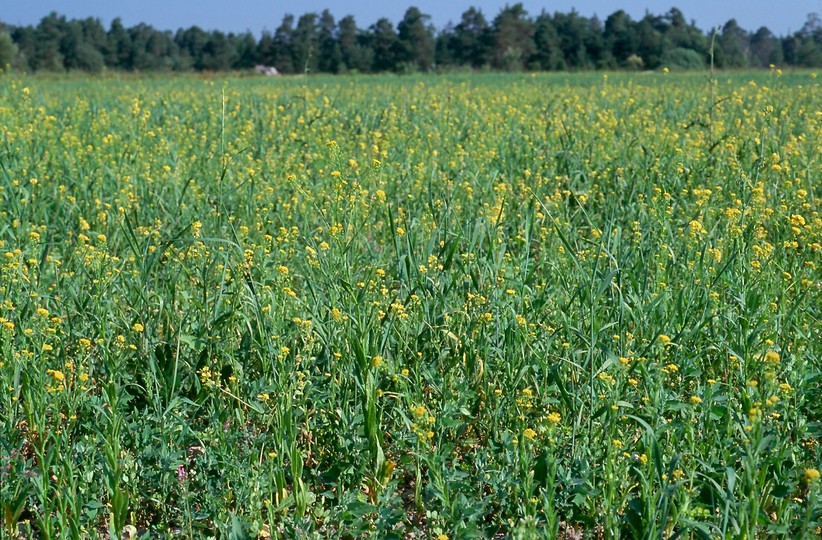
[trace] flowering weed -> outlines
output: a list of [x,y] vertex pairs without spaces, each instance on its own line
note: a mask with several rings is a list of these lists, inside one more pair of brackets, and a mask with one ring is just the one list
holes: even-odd
[[430,78],[161,79],[3,78],[0,83],[0,517],[5,536],[85,538],[105,534],[259,537],[378,537],[459,538],[482,536],[723,537],[814,536],[822,523],[819,438],[822,434],[822,280],[822,93],[814,73],[724,74],[710,81],[688,74],[473,75]]

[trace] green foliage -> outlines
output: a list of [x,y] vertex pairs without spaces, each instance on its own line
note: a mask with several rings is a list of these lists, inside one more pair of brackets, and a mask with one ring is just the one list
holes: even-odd
[[435,59],[434,57],[435,49],[434,33],[429,21],[430,17],[422,13],[417,8],[413,7],[407,10],[403,18],[398,25],[398,51],[397,62],[401,65],[409,65],[420,71],[427,71],[433,68]]
[[523,69],[525,60],[534,53],[533,26],[521,2],[510,6],[504,7],[494,20],[493,25],[491,58],[493,67],[505,71],[518,71]]
[[[822,526],[821,436],[822,187],[818,181],[818,138],[822,92],[815,74],[774,70],[713,78],[688,73],[474,74],[259,79],[186,77],[4,76],[0,81],[0,421],[0,536],[15,538],[202,538],[405,537],[813,538]],[[178,40],[193,52],[211,33],[193,31]],[[143,43],[143,30],[128,33],[130,43]]]
[[[393,72],[407,74],[436,70],[442,72],[494,69],[500,71],[546,71],[592,69],[657,69],[671,56],[686,69],[697,69],[694,55],[681,52],[685,49],[707,57],[709,36],[687,20],[680,10],[674,7],[661,16],[648,13],[636,22],[623,10],[614,11],[602,24],[597,17],[586,17],[573,10],[568,13],[544,11],[531,18],[521,2],[503,7],[490,24],[480,9],[471,7],[462,14],[459,24],[437,31],[430,22],[430,16],[411,6],[396,25],[384,16],[368,28],[360,29],[351,15],[336,22],[330,11],[304,13],[299,18],[287,13],[273,34],[265,30],[258,39],[249,32],[237,34],[191,27],[171,32],[157,30],[144,23],[127,29],[117,17],[106,31],[98,19],[68,20],[54,12],[43,18],[37,26],[12,27],[9,32],[18,51],[0,51],[22,68],[34,71],[81,70],[95,73],[105,69],[132,71],[221,71],[253,69],[256,65],[271,66],[286,74]],[[784,64],[805,67],[822,67],[822,32],[818,17],[811,14],[802,29],[791,35],[779,38],[763,26],[755,32],[744,31],[732,18],[721,29],[714,44],[715,66],[722,68],[765,67]]]
[[660,62],[663,66],[673,70],[690,70],[695,71],[704,70],[705,66],[705,62],[701,54],[691,49],[677,48],[666,52],[662,57]]
[[0,70],[6,71],[10,68],[14,61],[17,53],[17,48],[8,32],[0,31]]

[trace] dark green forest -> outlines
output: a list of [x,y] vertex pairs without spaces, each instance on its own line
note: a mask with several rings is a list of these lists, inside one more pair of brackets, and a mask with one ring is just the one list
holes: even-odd
[[647,14],[637,21],[620,9],[604,19],[583,16],[576,12],[530,15],[520,3],[505,7],[490,20],[478,8],[467,9],[458,22],[436,30],[429,16],[412,6],[396,25],[385,17],[362,29],[351,15],[337,21],[329,11],[285,16],[273,32],[265,31],[258,37],[251,33],[229,33],[192,27],[174,31],[156,29],[146,23],[126,28],[120,19],[113,20],[107,30],[97,18],[69,19],[52,12],[35,26],[11,26],[0,23],[0,68],[24,71],[211,71],[250,70],[257,66],[274,66],[280,73],[415,72],[460,70],[541,71],[608,69],[701,69],[713,59],[716,68],[756,68],[772,66],[822,67],[822,23],[816,14],[809,15],[803,27],[792,35],[776,36],[766,26],[753,31],[741,28],[733,18],[716,30],[704,31],[675,7],[662,15]]

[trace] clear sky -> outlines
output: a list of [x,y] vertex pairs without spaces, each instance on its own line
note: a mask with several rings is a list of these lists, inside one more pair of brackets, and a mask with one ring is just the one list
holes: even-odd
[[[354,15],[359,27],[367,27],[381,17],[386,17],[397,23],[409,6],[414,5],[431,16],[436,28],[441,28],[450,21],[457,23],[462,13],[470,6],[481,8],[489,22],[506,3],[514,4],[516,0],[319,0],[284,1],[279,0],[3,0],[0,21],[15,25],[35,24],[52,10],[71,18],[97,17],[107,26],[113,18],[120,16],[127,27],[144,21],[158,29],[174,29],[196,25],[206,29],[217,29],[229,32],[251,31],[257,35],[264,29],[275,30],[285,13],[299,15],[328,8],[338,19],[349,14]],[[677,6],[689,21],[693,20],[704,30],[724,24],[729,18],[735,18],[741,27],[753,31],[764,25],[778,35],[784,35],[800,29],[811,11],[822,15],[822,0],[670,0],[662,2],[647,0],[559,0],[543,1],[523,0],[523,4],[531,15],[538,15],[542,10],[567,12],[574,8],[584,16],[598,15],[602,20],[618,9],[623,9],[635,19],[641,18],[647,10],[655,14],[666,13],[671,6]]]

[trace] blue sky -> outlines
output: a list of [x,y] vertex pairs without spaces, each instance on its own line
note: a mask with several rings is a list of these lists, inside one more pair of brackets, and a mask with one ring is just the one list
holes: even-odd
[[[0,21],[12,24],[35,24],[46,14],[55,11],[70,18],[98,17],[107,25],[113,18],[120,16],[128,27],[143,21],[159,29],[174,29],[196,25],[205,28],[236,32],[249,30],[258,35],[265,28],[274,31],[286,12],[298,15],[327,8],[338,18],[349,14],[354,15],[359,27],[367,27],[382,16],[397,22],[409,6],[415,5],[430,16],[439,29],[450,21],[457,23],[463,11],[472,5],[481,9],[490,21],[505,4],[506,0],[467,0],[457,1],[435,0],[310,0],[295,1],[267,0],[52,0],[6,0],[0,16]],[[572,7],[585,16],[596,14],[603,20],[612,12],[621,8],[637,20],[647,11],[660,15],[674,5],[682,10],[688,20],[695,20],[700,28],[707,29],[720,25],[734,17],[744,29],[753,30],[765,25],[779,36],[801,29],[809,12],[822,13],[822,0],[689,0],[658,2],[647,0],[567,0],[537,1],[524,0],[523,4],[533,16],[544,10],[568,12]]]

